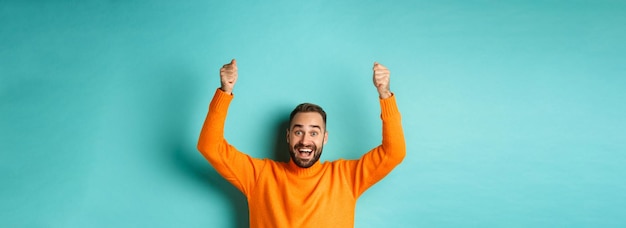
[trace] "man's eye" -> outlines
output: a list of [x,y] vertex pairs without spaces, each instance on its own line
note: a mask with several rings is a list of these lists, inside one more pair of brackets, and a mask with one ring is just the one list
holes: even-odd
[[295,131],[295,135],[298,135],[296,136],[302,135],[302,131]]
[[312,136],[317,136],[319,134],[316,132],[311,133]]

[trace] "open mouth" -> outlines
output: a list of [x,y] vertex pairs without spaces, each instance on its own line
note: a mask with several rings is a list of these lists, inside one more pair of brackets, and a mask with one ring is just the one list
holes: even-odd
[[313,150],[308,148],[302,148],[297,150],[298,152],[299,157],[303,159],[309,159],[313,157]]

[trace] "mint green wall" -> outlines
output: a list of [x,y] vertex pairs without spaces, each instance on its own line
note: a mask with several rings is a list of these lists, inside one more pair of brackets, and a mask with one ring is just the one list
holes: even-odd
[[392,69],[391,85],[402,111],[408,151],[405,161],[385,179],[362,196],[357,204],[356,227],[626,227],[626,29],[626,1],[307,1],[299,4],[294,1],[136,1],[0,1],[0,227],[247,227],[247,211],[245,198],[216,173],[194,148],[212,94],[219,85],[218,69],[232,58],[237,58],[240,75],[227,123],[226,136],[232,144],[255,157],[284,158],[283,122],[292,108],[300,102],[315,102],[328,109],[330,137],[322,159],[356,158],[380,142],[380,125],[377,95],[371,83],[371,65],[376,60]]

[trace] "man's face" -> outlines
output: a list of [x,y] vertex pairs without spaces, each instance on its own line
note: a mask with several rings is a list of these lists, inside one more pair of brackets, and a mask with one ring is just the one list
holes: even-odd
[[287,129],[287,141],[289,145],[291,158],[299,167],[306,168],[311,167],[314,163],[318,161],[321,155],[323,146],[327,141],[327,134],[322,117],[318,112],[300,112],[295,115],[290,124],[289,129]]

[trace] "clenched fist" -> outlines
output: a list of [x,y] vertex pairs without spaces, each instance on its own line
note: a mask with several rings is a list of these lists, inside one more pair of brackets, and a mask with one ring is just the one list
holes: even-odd
[[373,72],[373,82],[378,92],[381,99],[384,99],[389,97],[393,94],[390,92],[390,73],[389,69],[384,66],[383,65],[376,62],[374,63]]
[[237,65],[235,59],[232,59],[230,63],[223,65],[224,66],[220,69],[221,89],[221,90],[229,94],[232,94],[233,89],[238,77]]

